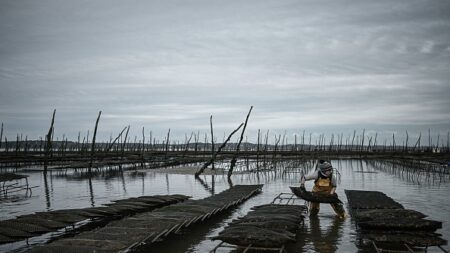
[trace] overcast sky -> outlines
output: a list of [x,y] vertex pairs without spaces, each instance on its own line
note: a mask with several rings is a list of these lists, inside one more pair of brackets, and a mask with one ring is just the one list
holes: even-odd
[[184,133],[209,131],[209,116],[212,115],[219,140],[244,120],[250,105],[255,106],[248,126],[249,134],[270,129],[271,133],[282,133],[286,130],[289,136],[304,131],[315,133],[352,133],[354,129],[387,136],[395,131],[400,137],[407,129],[412,135],[431,130],[433,134],[447,137],[450,126],[450,1],[422,0],[389,1],[289,0],[228,0],[224,1],[210,0],[83,0],[71,1],[49,0],[0,0],[0,120],[4,125],[6,135],[13,139],[18,132],[35,139],[48,132],[52,111],[56,109],[55,135],[75,138],[79,131],[93,130],[98,111],[102,110],[98,136],[105,139],[118,134],[124,126],[131,124],[132,136],[139,135],[143,126],[155,136],[164,136],[169,127],[174,135],[184,140]]

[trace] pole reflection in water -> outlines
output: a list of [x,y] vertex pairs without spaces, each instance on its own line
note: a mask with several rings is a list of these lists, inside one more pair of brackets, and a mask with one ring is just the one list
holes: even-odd
[[206,176],[204,176],[205,181],[200,177],[195,177],[195,181],[196,180],[203,186],[205,190],[209,192],[212,195],[216,194],[214,192],[214,187],[215,181],[214,183],[215,179],[213,174],[212,176],[212,187],[209,186],[207,182]]
[[45,200],[46,205],[46,209],[48,212],[51,208],[50,195],[49,190],[47,177],[47,173],[45,171],[43,174],[44,184]]
[[142,195],[145,195],[145,173],[139,173],[141,174],[142,182]]
[[54,172],[50,171],[50,197],[53,201],[54,198],[54,194],[53,196],[54,193],[54,189],[53,178],[53,173]]
[[126,187],[125,177],[124,179],[124,173],[122,169],[120,169],[119,174],[120,179],[121,179],[123,191],[126,195],[127,192]]
[[92,180],[90,176],[88,179],[89,190],[90,196],[90,202],[92,207],[95,207],[94,193],[93,191]]
[[169,185],[169,178],[167,173],[166,173],[165,177],[166,181],[166,184],[167,194],[170,194]]
[[212,183],[210,184],[212,185],[211,190],[211,194],[214,195],[215,195],[215,176],[213,173],[211,176]]

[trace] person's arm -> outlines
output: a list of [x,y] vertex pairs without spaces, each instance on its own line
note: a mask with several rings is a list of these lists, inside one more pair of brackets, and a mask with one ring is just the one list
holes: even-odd
[[306,180],[307,181],[312,180],[317,178],[318,176],[318,171],[316,170],[311,173],[305,176],[303,175],[302,174],[300,182],[301,186],[304,186]]

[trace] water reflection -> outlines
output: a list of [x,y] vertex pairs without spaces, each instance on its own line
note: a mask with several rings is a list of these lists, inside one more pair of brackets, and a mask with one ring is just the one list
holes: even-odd
[[[164,241],[155,243],[148,246],[144,246],[135,251],[138,253],[157,252],[184,253],[191,252],[198,252],[195,246],[201,243],[212,231],[216,231],[221,229],[225,225],[223,221],[230,218],[231,213],[233,212],[232,207],[231,210],[227,210],[210,219],[206,219],[205,221],[200,224],[193,225],[195,228],[188,231],[182,231],[178,234],[173,234],[168,237]],[[176,243],[172,242],[176,241]]]
[[142,184],[142,195],[144,195],[145,191],[145,184],[146,172],[138,171],[133,171],[129,173],[129,177],[134,179],[137,180],[141,180]]
[[[195,199],[200,199],[222,191],[229,187],[226,174],[204,175],[198,180],[191,174],[173,174],[162,171],[156,172],[152,170],[138,171],[131,167],[112,166],[107,168],[92,170],[91,175],[85,170],[70,170],[58,172],[51,172],[44,176],[42,172],[23,172],[29,175],[30,185],[41,185],[33,193],[33,197],[13,201],[12,199],[0,201],[0,219],[8,219],[20,215],[49,210],[99,206],[112,200],[145,195],[168,194],[183,194],[191,196]],[[408,208],[425,213],[431,219],[443,221],[443,229],[437,232],[443,234],[443,238],[450,238],[450,227],[448,219],[450,215],[450,205],[441,205],[448,202],[448,193],[450,189],[449,175],[432,173],[424,169],[409,166],[403,167],[388,161],[362,160],[331,160],[341,175],[336,191],[345,205],[346,200],[344,189],[367,190],[382,191]],[[314,160],[297,160],[279,161],[272,165],[269,160],[263,161],[250,160],[238,163],[232,178],[234,184],[265,184],[262,194],[254,197],[232,212],[233,219],[245,215],[252,206],[270,203],[276,195],[282,192],[290,192],[289,186],[299,186],[300,175],[313,169]],[[288,252],[358,252],[355,244],[356,236],[350,217],[345,221],[337,220],[331,207],[324,205],[317,220],[306,218],[306,236],[300,237],[295,249]],[[215,225],[204,227],[196,227],[203,231],[195,236],[183,235],[182,244],[176,252],[209,252],[218,242],[212,242],[208,239],[229,222],[219,219]],[[313,183],[307,182],[306,187],[311,188]],[[216,163],[217,168],[225,165]]]
[[205,179],[205,181],[200,177],[195,177],[195,180],[199,182],[207,191],[211,193],[211,195],[212,195],[216,194],[214,192],[214,187],[215,179],[213,174],[212,177],[212,187],[210,187],[206,181]]
[[49,188],[48,186],[47,173],[43,173],[44,185],[45,196],[46,208],[47,211],[51,209],[50,194]]
[[95,207],[94,194],[93,190],[91,177],[89,177],[88,180],[89,189],[90,197],[91,206],[94,207]]
[[308,236],[310,241],[312,241],[314,248],[315,252],[328,253],[333,253],[337,251],[340,238],[342,234],[342,228],[344,223],[344,219],[341,219],[336,216],[332,217],[327,217],[309,216],[309,225],[310,227]]
[[397,161],[368,161],[367,163],[376,170],[384,172],[392,175],[410,183],[421,185],[424,184],[439,185],[439,184],[450,180],[450,171],[445,169],[443,166],[430,164],[421,165],[417,163],[402,164]]
[[170,194],[169,179],[168,174],[166,174],[165,177],[166,183],[167,193]]
[[127,192],[126,188],[126,184],[123,171],[120,167],[119,174],[119,176],[121,180],[122,184],[122,188],[124,193],[126,194]]

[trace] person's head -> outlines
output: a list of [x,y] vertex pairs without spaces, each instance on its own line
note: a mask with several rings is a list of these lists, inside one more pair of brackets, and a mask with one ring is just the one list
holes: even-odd
[[320,173],[324,176],[329,177],[331,176],[333,169],[333,168],[330,162],[324,161],[320,163],[319,166]]

